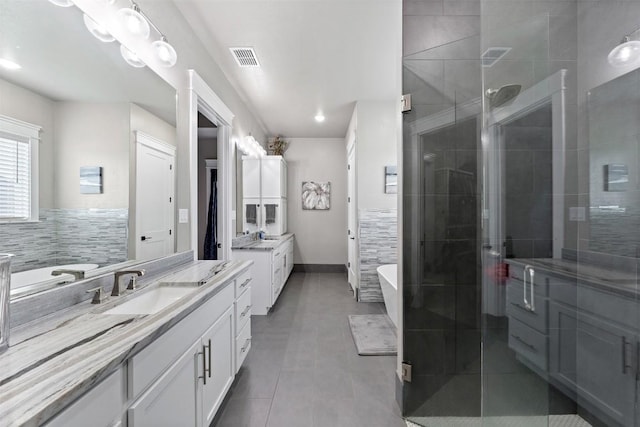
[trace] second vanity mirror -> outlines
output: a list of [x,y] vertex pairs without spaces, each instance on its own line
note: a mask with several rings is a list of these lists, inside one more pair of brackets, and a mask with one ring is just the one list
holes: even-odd
[[[104,43],[93,37],[86,29],[81,11],[75,7],[63,8],[46,1],[5,0],[0,6],[0,57],[14,61],[20,69],[0,68],[0,120],[39,126],[38,154],[28,189],[37,192],[38,209],[31,219],[0,218],[0,253],[12,253],[12,274],[21,273],[12,285],[12,297],[48,289],[61,283],[50,273],[54,270],[99,268],[89,275],[110,270],[115,265],[138,258],[135,253],[135,177],[136,135],[143,133],[170,146],[176,144],[176,95],[174,89],[148,68],[132,68],[121,56],[118,42]],[[80,175],[84,167],[100,171],[101,191],[81,192],[81,178],[85,186],[92,183]],[[60,281],[75,279],[62,273]]]

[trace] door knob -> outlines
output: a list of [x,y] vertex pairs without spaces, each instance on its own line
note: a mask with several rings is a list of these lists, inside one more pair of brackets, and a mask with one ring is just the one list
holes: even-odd
[[152,237],[142,236],[141,237],[141,241],[150,240],[152,239]]

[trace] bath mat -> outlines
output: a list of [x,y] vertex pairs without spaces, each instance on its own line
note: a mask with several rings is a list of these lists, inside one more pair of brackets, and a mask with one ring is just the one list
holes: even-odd
[[397,355],[397,341],[395,327],[389,318],[386,314],[378,315],[348,315],[352,335],[359,355],[365,356],[378,355]]

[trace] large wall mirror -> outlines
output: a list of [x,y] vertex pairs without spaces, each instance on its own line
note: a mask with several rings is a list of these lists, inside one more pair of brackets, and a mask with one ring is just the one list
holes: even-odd
[[589,196],[590,200],[588,248],[592,251],[630,257],[637,257],[640,238],[640,196],[637,190],[637,185],[640,175],[638,165],[638,137],[640,130],[638,119],[640,112],[640,71],[633,71],[603,84],[591,90],[588,97],[589,131]]
[[[172,145],[176,144],[176,95],[174,89],[148,68],[133,68],[122,60],[118,42],[103,43],[92,36],[85,27],[82,11],[74,7],[60,8],[45,0],[5,0],[0,5],[0,57],[17,62],[22,68],[13,70],[0,67],[0,114],[5,121],[13,119],[40,127],[38,149],[37,179],[30,188],[38,193],[38,215],[30,221],[0,219],[0,252],[13,254],[12,273],[44,269],[45,281],[52,287],[72,276],[51,277],[51,269],[74,264],[93,264],[101,269],[136,258],[131,238],[135,182],[135,134],[141,132]],[[87,194],[80,189],[80,170],[87,167],[101,168],[102,191]],[[35,278],[26,282],[12,283],[12,294],[18,296],[17,287],[42,280]],[[17,178],[0,175],[0,180]]]

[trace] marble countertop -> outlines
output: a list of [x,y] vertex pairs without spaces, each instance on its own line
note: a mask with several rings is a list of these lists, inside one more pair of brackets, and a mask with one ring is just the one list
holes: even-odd
[[[57,315],[52,315],[19,331],[19,337],[8,350],[0,355],[0,426],[37,426],[43,423],[120,367],[123,363],[231,283],[234,278],[250,266],[250,262],[235,261],[224,263],[224,269],[219,261],[192,261],[179,270],[164,275],[143,288],[118,297],[111,297],[101,305],[93,305],[86,301]],[[156,313],[147,315],[102,314],[108,309],[157,287],[161,283],[165,286],[189,284],[196,287],[195,291]]]
[[231,247],[232,250],[259,250],[268,251],[276,249],[278,247],[294,236],[294,233],[287,233],[283,235],[275,237],[268,237],[267,239],[261,240],[252,241],[248,243],[237,245]]
[[530,265],[535,268],[563,278],[575,279],[580,283],[605,288],[614,292],[635,293],[638,279],[635,273],[631,273],[613,269],[608,269],[588,264],[580,263],[573,260],[546,258],[525,259],[519,258],[514,259],[505,259],[506,263],[516,264],[520,266]]

